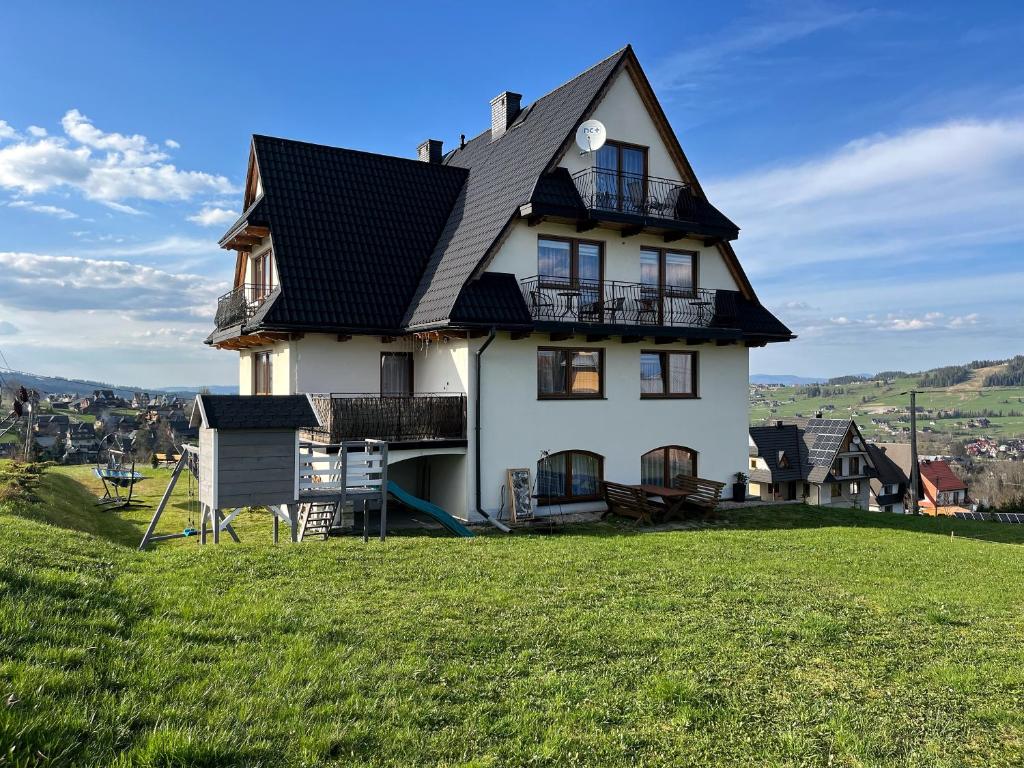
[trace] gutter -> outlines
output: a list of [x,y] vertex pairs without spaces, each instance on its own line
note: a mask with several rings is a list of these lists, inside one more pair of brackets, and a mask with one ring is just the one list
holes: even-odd
[[493,525],[506,533],[510,532],[508,526],[493,518],[482,508],[481,473],[481,405],[482,397],[481,360],[484,353],[496,337],[496,329],[492,327],[489,332],[487,338],[475,353],[475,365],[476,381],[474,397],[474,428],[475,438],[474,451],[475,473],[475,504],[476,510],[482,517]]

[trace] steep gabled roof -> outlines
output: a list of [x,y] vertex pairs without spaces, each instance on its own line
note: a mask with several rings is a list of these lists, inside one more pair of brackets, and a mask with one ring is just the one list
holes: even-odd
[[[869,444],[867,448],[877,473],[877,481],[883,485],[909,485],[909,479],[895,457],[891,455],[885,444]],[[909,446],[906,447],[909,453]]]
[[321,426],[320,418],[307,395],[197,395],[189,422],[190,426],[203,426],[207,428],[226,430],[272,429],[292,429]]
[[929,481],[939,491],[967,490],[967,484],[957,476],[947,462],[940,460],[925,460],[920,462],[920,470],[921,476]]
[[263,196],[249,207],[270,225],[278,273],[283,289],[260,320],[267,327],[398,330],[427,260],[468,174],[462,168],[257,135],[253,137],[253,150],[262,180]]
[[[749,434],[757,449],[757,453],[768,465],[768,470],[758,469],[750,471],[750,479],[756,482],[774,483],[806,479],[809,467],[799,429],[796,425],[783,423],[778,425],[750,427]],[[781,466],[785,462],[789,466]],[[781,461],[784,456],[786,461]]]
[[406,318],[406,324],[412,328],[446,322],[465,284],[498,240],[521,205],[529,200],[538,180],[561,150],[581,119],[591,110],[627,55],[627,46],[525,108],[501,137],[492,141],[490,128],[445,158],[446,165],[469,169],[469,177],[457,200],[415,293],[415,299]]

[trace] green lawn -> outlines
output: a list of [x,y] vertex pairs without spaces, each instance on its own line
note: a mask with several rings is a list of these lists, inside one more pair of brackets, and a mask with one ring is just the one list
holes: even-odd
[[[0,579],[0,765],[338,766],[1021,766],[1024,757],[1024,530],[1010,526],[786,507],[731,513],[720,526],[696,530],[642,532],[626,524],[590,525],[557,535],[491,535],[468,539],[407,536],[364,545],[356,539],[270,546],[268,516],[251,513],[239,522],[243,544],[203,548],[182,540],[143,554],[131,550],[147,510],[119,513],[92,508],[87,468],[52,469],[0,497]],[[165,484],[157,476],[143,483],[152,498]],[[179,526],[188,512],[178,506],[167,529]]]

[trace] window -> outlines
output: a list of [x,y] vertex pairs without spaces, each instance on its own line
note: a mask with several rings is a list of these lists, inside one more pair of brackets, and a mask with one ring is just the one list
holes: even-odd
[[539,348],[537,354],[537,384],[538,398],[547,399],[580,398],[603,398],[603,350],[597,349]]
[[849,485],[849,491],[851,496],[859,495],[859,482],[855,481],[851,481]]
[[783,451],[778,459],[778,465],[780,469],[788,469],[790,466],[790,462],[788,456]]
[[597,192],[596,201],[597,207],[631,213],[643,212],[646,193],[647,169],[647,148],[608,140],[598,151],[596,158]]
[[665,446],[645,453],[641,458],[641,483],[669,487],[677,475],[697,476],[697,452],[691,449],[680,446]]
[[581,284],[601,283],[603,273],[603,243],[565,238],[541,237],[538,240],[538,275],[547,279],[543,282],[550,287],[577,287]]
[[834,499],[842,496],[842,487],[841,483],[833,483],[831,489],[831,495]]
[[257,395],[267,395],[272,394],[273,390],[272,369],[272,352],[267,351],[257,353],[253,356],[254,368],[254,381],[253,392]]
[[272,291],[274,286],[273,277],[273,257],[272,250],[267,250],[252,259],[252,271],[253,299],[257,300],[265,297]]
[[694,290],[697,286],[697,252],[647,248],[642,248],[640,256],[641,276],[641,284],[655,288],[671,297],[692,297]]
[[411,352],[381,352],[380,392],[382,396],[410,396],[413,392],[413,357]]
[[578,501],[595,500],[599,498],[600,490],[599,484],[603,478],[603,457],[592,452],[579,450],[570,450],[549,455],[538,462],[537,469],[537,498],[543,503],[555,503],[563,501]]
[[697,352],[679,352],[641,351],[641,398],[697,398]]
[[851,457],[849,460],[849,475],[860,475],[860,461],[859,457]]

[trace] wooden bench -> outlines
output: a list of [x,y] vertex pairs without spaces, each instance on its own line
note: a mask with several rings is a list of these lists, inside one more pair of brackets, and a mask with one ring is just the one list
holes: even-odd
[[601,485],[602,495],[608,507],[608,512],[637,520],[645,523],[652,524],[661,520],[664,514],[664,506],[650,500],[645,492],[637,487],[610,482],[602,481]]
[[685,505],[694,507],[708,514],[714,511],[718,506],[725,483],[682,474],[677,474],[673,481],[673,487],[686,493]]

